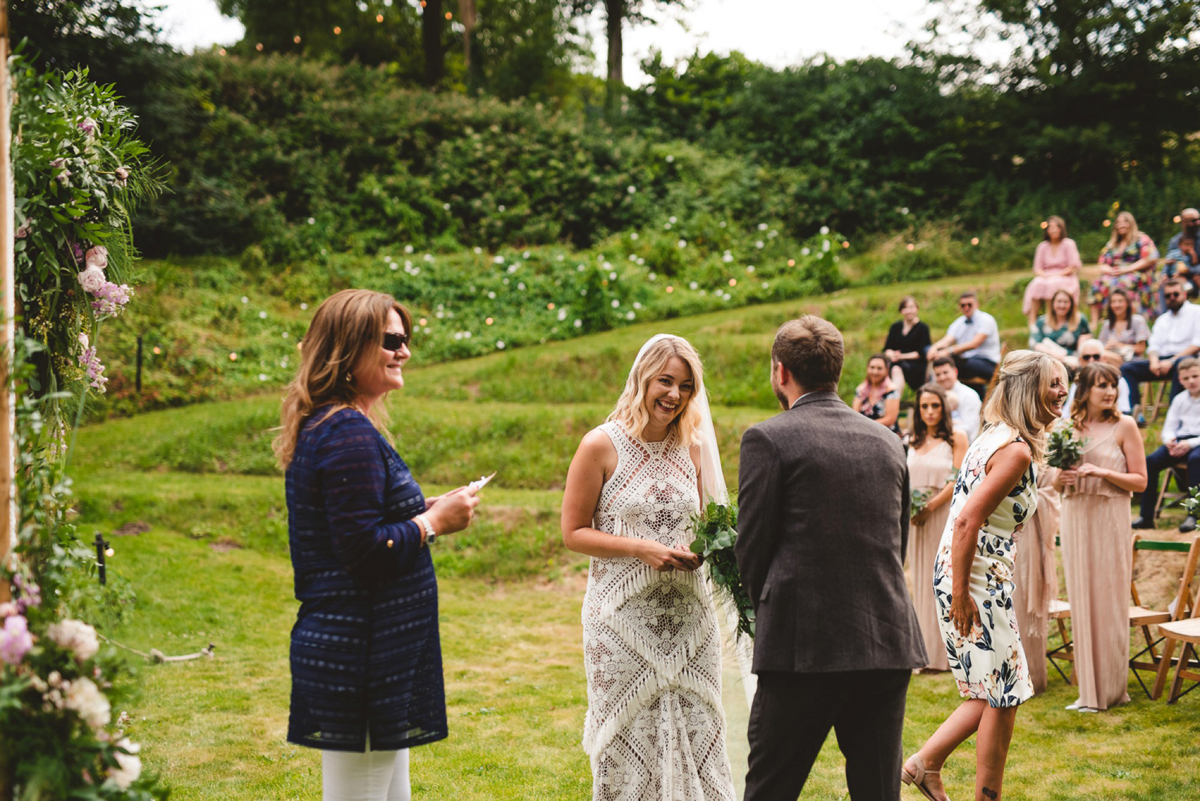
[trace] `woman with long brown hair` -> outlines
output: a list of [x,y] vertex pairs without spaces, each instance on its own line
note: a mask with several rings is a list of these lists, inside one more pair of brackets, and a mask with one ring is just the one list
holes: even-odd
[[390,441],[382,398],[404,385],[403,366],[410,357],[411,316],[389,295],[365,290],[342,290],[321,303],[302,341],[300,365],[283,401],[282,424],[273,448],[285,473],[290,548],[300,609],[291,636],[292,690],[287,741],[322,750],[324,799],[409,800],[408,749],[446,738],[447,728],[438,623],[437,585],[429,548],[436,537],[468,527],[479,498],[467,487],[437,498],[426,498]]
[[1080,691],[1080,699],[1066,708],[1086,712],[1101,711],[1129,700],[1127,692],[1129,645],[1128,611],[1131,576],[1130,543],[1132,494],[1144,491],[1147,482],[1146,461],[1142,438],[1134,419],[1117,411],[1119,371],[1110,365],[1094,361],[1081,369],[1070,415],[1079,436],[1085,439],[1081,464],[1060,472],[1054,485],[1062,494],[1061,537],[1062,564],[1071,608],[1075,673]]
[[949,515],[955,476],[969,445],[965,431],[954,429],[945,391],[934,382],[921,387],[917,394],[917,406],[912,425],[907,456],[911,487],[915,498],[919,493],[925,504],[911,518],[908,559],[912,575],[913,599],[929,660],[926,670],[947,671],[949,667],[940,629],[933,591],[933,572],[937,549]]
[[1030,346],[1033,350],[1045,353],[1063,362],[1073,369],[1078,366],[1078,350],[1083,341],[1090,338],[1091,329],[1087,320],[1079,313],[1075,298],[1065,290],[1059,290],[1051,297],[1046,313],[1037,318],[1034,328],[1030,333]]

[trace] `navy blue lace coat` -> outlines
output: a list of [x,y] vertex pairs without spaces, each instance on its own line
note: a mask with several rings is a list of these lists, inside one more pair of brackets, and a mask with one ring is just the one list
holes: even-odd
[[321,423],[329,407],[316,410],[302,428],[286,478],[290,549],[295,577],[295,594],[301,605],[291,637],[290,659],[292,682],[288,742],[327,750],[364,752],[369,731],[371,750],[392,750],[430,743],[448,736],[438,625],[437,584],[428,548],[422,547],[419,524],[412,519],[425,509],[424,495],[403,461],[365,416],[353,409],[340,409]]

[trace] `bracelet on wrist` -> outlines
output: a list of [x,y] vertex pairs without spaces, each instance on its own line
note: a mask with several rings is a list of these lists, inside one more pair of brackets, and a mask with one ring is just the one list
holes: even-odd
[[415,518],[422,530],[424,535],[423,540],[423,545],[429,545],[435,542],[437,534],[428,518],[423,514]]

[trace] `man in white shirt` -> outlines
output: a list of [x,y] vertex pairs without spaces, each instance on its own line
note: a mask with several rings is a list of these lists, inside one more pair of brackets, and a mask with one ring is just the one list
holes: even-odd
[[[1100,363],[1105,360],[1106,352],[1103,344],[1097,339],[1092,338],[1084,341],[1079,348],[1080,368],[1090,363]],[[1127,381],[1123,377],[1119,379],[1117,406],[1119,411],[1124,414],[1130,414],[1132,410],[1130,398],[1130,390]],[[1072,413],[1073,403],[1076,393],[1078,382],[1073,382],[1070,388],[1067,400],[1063,408],[1063,418],[1070,420]]]
[[[1200,359],[1186,358],[1178,363],[1178,377],[1186,391],[1172,400],[1162,431],[1162,446],[1147,457],[1147,484],[1141,498],[1141,515],[1132,521],[1133,528],[1154,528],[1154,515],[1161,471],[1186,459],[1189,490],[1200,485]],[[1190,514],[1179,528],[1183,534],[1196,530],[1196,517]]]
[[944,355],[933,362],[933,373],[935,382],[949,395],[953,394],[957,399],[957,407],[952,412],[952,420],[955,427],[965,432],[970,443],[979,434],[982,401],[974,390],[958,381],[958,370],[953,358]]
[[1180,279],[1172,278],[1163,285],[1163,298],[1168,310],[1155,321],[1146,350],[1147,358],[1126,362],[1121,368],[1121,374],[1129,384],[1131,402],[1136,406],[1141,403],[1140,381],[1170,380],[1172,384],[1170,396],[1172,400],[1184,389],[1177,376],[1177,366],[1180,361],[1200,351],[1200,306],[1186,302],[1186,287]]
[[[943,338],[932,345],[928,353],[930,363],[943,356],[950,356],[954,358],[961,376],[968,379],[979,378],[990,381],[1001,358],[1001,349],[998,326],[993,316],[980,310],[976,293],[968,290],[959,297],[959,307],[962,315],[952,322]],[[983,390],[978,390],[979,398],[983,397]]]

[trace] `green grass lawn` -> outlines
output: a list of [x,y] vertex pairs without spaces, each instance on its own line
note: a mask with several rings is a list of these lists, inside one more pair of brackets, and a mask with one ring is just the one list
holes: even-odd
[[[916,294],[935,333],[953,317],[956,294],[967,286],[979,288],[1013,347],[1024,341],[1015,272],[910,285],[854,289],[831,296],[738,309],[646,325],[464,361],[411,367],[405,389],[389,404],[398,448],[431,494],[497,469],[472,531],[438,540],[435,555],[441,586],[441,625],[451,737],[413,753],[413,787],[418,799],[590,799],[589,764],[579,745],[586,704],[579,617],[587,560],[564,550],[557,524],[563,477],[577,443],[611,409],[638,346],[659,329],[691,338],[705,359],[727,477],[735,485],[739,437],[745,428],[775,412],[765,374],[771,336],[779,322],[806,311],[822,313],[845,331],[849,351],[842,395],[860,381],[867,355],[881,343],[901,294]],[[115,586],[128,582],[138,594],[134,614],[102,631],[135,648],[185,654],[215,642],[215,659],[140,667],[132,693],[124,702],[148,767],[161,772],[178,799],[308,799],[320,797],[319,754],[285,742],[289,686],[288,635],[295,616],[282,481],[268,449],[280,398],[272,394],[146,414],[84,428],[71,457],[81,536],[113,535]],[[1021,709],[1006,782],[1009,798],[1186,799],[1200,796],[1200,692],[1173,706],[1147,700],[1131,682],[1132,704],[1105,714],[1084,716],[1062,710],[1076,693],[1054,678],[1047,693]],[[951,680],[946,675],[915,677],[910,693],[904,748],[911,753],[959,701]],[[845,798],[842,762],[832,739],[823,751],[804,798]],[[726,672],[731,752],[739,779],[745,764],[745,703],[733,673]],[[944,770],[952,798],[969,797],[973,783],[973,744],[967,743]],[[1147,555],[1152,601],[1170,590],[1171,554]]]

